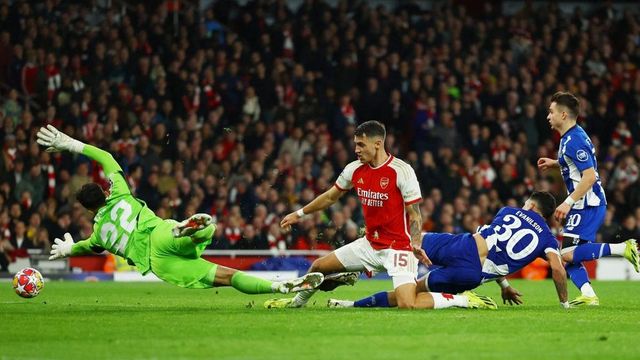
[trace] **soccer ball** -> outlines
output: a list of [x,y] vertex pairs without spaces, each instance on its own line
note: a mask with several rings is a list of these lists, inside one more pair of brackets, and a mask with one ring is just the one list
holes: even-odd
[[32,298],[38,295],[41,290],[44,286],[44,281],[42,276],[40,272],[33,268],[24,268],[15,274],[14,279],[13,277],[12,285],[18,295],[25,298]]

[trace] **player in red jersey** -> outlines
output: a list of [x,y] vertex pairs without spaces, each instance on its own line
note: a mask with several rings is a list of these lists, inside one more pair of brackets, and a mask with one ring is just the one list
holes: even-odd
[[[328,208],[333,204],[347,191],[354,188],[362,205],[366,227],[365,236],[332,252],[314,261],[309,271],[330,274],[352,271],[385,271],[392,277],[395,295],[401,308],[414,308],[416,296],[416,279],[418,260],[428,265],[431,262],[422,248],[421,235],[422,220],[419,205],[421,198],[420,189],[415,172],[411,166],[386,152],[384,147],[386,132],[383,124],[377,121],[367,121],[356,128],[354,137],[357,160],[347,165],[331,188],[297,211],[289,214],[280,222],[281,227],[288,229],[305,215]],[[316,290],[299,293],[295,298],[271,299],[264,303],[266,308],[300,307],[304,306]]]

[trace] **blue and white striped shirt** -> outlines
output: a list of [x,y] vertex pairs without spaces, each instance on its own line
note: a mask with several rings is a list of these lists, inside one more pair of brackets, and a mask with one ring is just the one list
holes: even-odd
[[583,209],[587,206],[597,206],[606,205],[606,198],[597,169],[597,162],[595,154],[595,149],[590,139],[584,130],[579,125],[575,125],[564,134],[561,139],[558,155],[558,159],[562,175],[569,194],[571,194],[581,179],[583,171],[593,167],[596,173],[596,181],[583,198],[579,199],[573,206],[574,209]]

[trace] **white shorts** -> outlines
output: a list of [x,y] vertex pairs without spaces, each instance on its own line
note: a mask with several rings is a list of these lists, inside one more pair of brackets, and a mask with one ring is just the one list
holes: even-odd
[[394,289],[402,285],[410,283],[415,283],[417,275],[418,260],[411,251],[406,251],[390,249],[377,250],[373,249],[367,239],[363,237],[335,250],[334,252],[337,258],[347,271],[361,271],[365,270],[375,272],[379,272],[386,271],[393,281]]

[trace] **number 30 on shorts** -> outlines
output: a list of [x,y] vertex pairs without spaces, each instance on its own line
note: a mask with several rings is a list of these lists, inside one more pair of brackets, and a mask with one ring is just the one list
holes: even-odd
[[406,267],[408,264],[408,253],[395,253],[393,258],[394,260],[394,267]]

